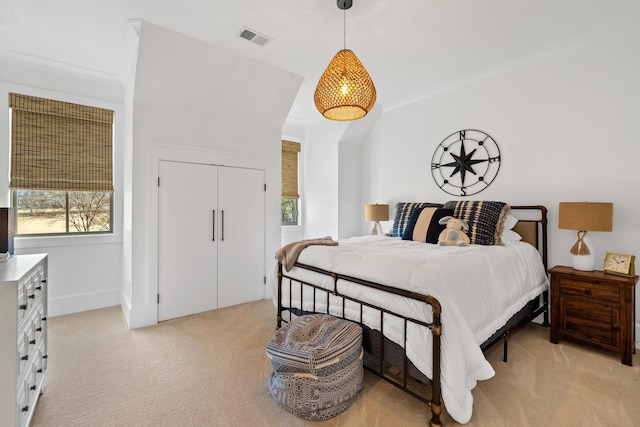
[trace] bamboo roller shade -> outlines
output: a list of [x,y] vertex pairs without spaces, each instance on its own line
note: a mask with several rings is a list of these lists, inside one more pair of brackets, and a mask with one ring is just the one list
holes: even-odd
[[301,150],[301,147],[300,143],[282,140],[282,199],[299,199],[298,188],[298,154]]
[[114,112],[110,110],[29,96],[20,94],[9,93],[9,102],[12,113],[12,133],[10,188],[17,189],[75,191],[106,192],[113,192],[112,159],[112,140]]

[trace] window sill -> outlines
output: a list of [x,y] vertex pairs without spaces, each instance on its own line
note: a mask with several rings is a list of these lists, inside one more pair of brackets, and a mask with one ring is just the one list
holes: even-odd
[[98,235],[72,235],[50,236],[22,236],[14,238],[14,249],[42,248],[51,247],[74,246],[103,244],[122,243],[122,237],[113,233],[107,233]]
[[296,226],[281,226],[281,232],[284,233],[289,233],[300,232],[304,230],[304,229],[302,226],[298,225]]

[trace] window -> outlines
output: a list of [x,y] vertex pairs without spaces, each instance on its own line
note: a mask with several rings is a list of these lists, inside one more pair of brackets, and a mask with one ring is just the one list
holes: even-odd
[[16,209],[15,224],[16,235],[20,236],[31,235],[112,232],[112,193],[104,192],[76,192],[33,190],[12,190],[13,205]]
[[299,225],[299,214],[298,203],[299,199],[298,186],[298,155],[300,151],[300,143],[282,140],[282,183],[281,226],[292,226]]
[[298,199],[286,199],[282,198],[282,216],[281,225],[284,226],[298,225]]
[[11,116],[11,162],[10,185],[13,200],[16,235],[87,234],[113,232],[113,185],[112,168],[113,124],[114,112],[110,110],[11,93],[9,101]]

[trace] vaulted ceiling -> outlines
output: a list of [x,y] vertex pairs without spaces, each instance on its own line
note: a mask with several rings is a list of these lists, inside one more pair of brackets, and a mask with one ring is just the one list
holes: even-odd
[[[290,115],[305,121],[319,116],[313,104],[313,92],[318,79],[335,53],[345,45],[356,53],[369,72],[377,88],[379,103],[388,108],[421,96],[425,96],[464,80],[573,43],[637,24],[640,20],[640,1],[636,0],[397,0],[355,0],[352,8],[343,13],[336,5],[335,0],[0,0],[0,56],[40,63],[53,67],[76,70],[108,79],[118,79],[125,30],[129,19],[142,19],[287,70],[305,78]],[[244,27],[270,39],[263,47],[238,36]]]

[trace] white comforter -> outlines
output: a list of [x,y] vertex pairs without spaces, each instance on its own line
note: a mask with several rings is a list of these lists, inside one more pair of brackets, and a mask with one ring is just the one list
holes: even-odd
[[[484,356],[479,346],[503,325],[530,300],[548,288],[548,280],[538,252],[533,246],[521,241],[505,246],[492,246],[444,247],[383,236],[366,236],[339,241],[339,246],[309,246],[299,255],[298,262],[319,267],[326,270],[436,297],[442,306],[442,339],[441,378],[443,399],[448,412],[458,422],[467,424],[472,414],[473,398],[471,392],[478,380],[490,379],[495,372]],[[415,318],[431,321],[431,310],[424,304],[346,282],[338,282],[340,292]],[[432,352],[430,330],[415,326],[408,329],[407,356],[427,377],[432,378],[431,356]],[[332,279],[295,267],[287,274],[332,289]],[[400,320],[386,316],[384,322],[385,336],[402,345],[404,332]],[[372,328],[380,329],[379,315],[365,311],[365,322]],[[340,314],[343,306],[330,297],[331,313]],[[358,319],[359,308],[348,306],[347,317]],[[272,274],[270,279],[276,299],[277,283]],[[327,302],[317,298],[316,308]],[[306,301],[303,308],[310,309],[312,302]],[[299,299],[294,290],[293,300]],[[283,301],[289,301],[286,292]]]

